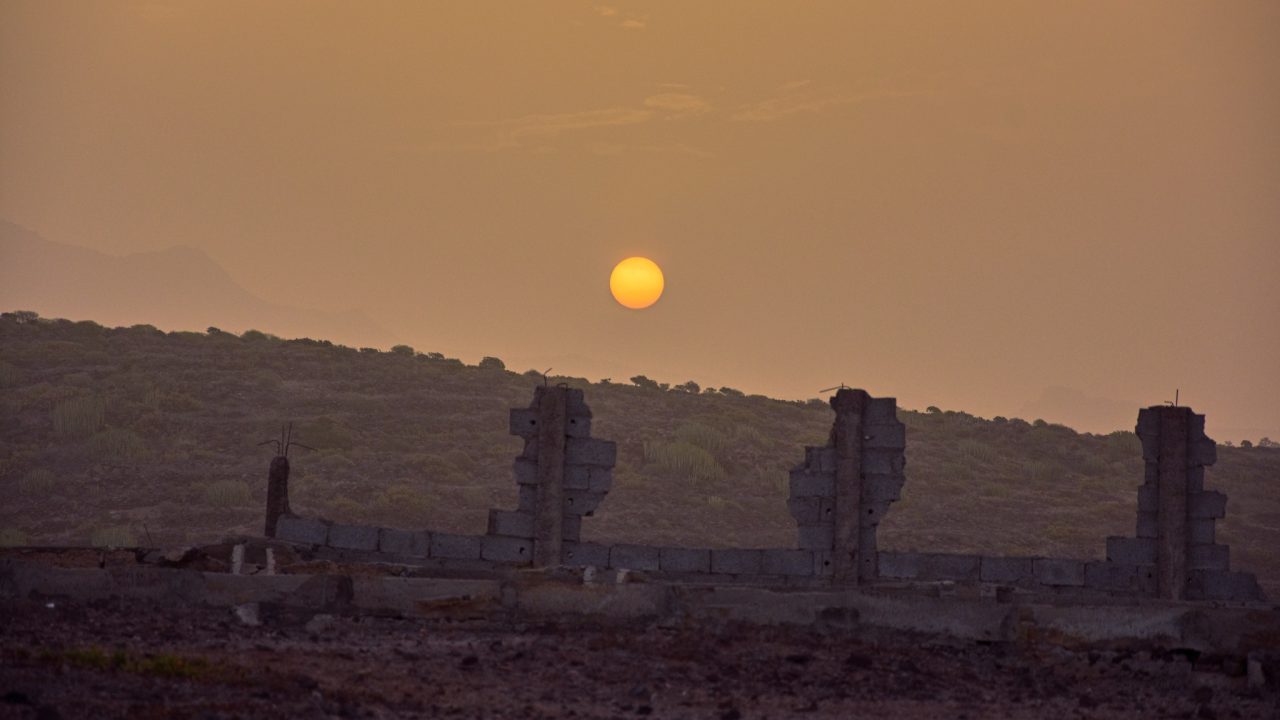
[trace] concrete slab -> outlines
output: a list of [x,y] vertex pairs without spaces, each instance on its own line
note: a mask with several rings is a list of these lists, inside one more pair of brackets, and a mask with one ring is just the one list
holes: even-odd
[[443,533],[433,533],[430,551],[430,557],[435,558],[468,560],[479,560],[481,556],[481,544],[479,536],[462,535]]
[[711,566],[711,551],[707,549],[701,549],[677,547],[660,547],[659,552],[659,568],[665,572],[700,573],[710,572]]
[[764,549],[761,555],[761,573],[768,575],[799,576],[814,575],[814,555],[813,551],[786,549]]
[[609,557],[609,567],[620,569],[641,570],[660,570],[660,552],[659,547],[628,544],[619,544],[612,547]]
[[611,550],[611,546],[591,543],[565,542],[562,547],[562,563],[566,566],[575,567],[592,566],[602,568],[608,567]]
[[762,551],[753,549],[712,549],[711,554],[711,569],[713,573],[742,574],[760,574],[762,566]]
[[497,536],[486,536],[481,539],[481,559],[503,563],[520,565],[530,563],[533,556],[533,541],[529,539]]
[[277,525],[276,539],[299,544],[322,545],[327,543],[329,525],[319,520],[292,515],[280,516]]
[[371,551],[376,551],[379,543],[380,528],[371,526],[334,524],[329,529],[327,544],[332,547],[344,549]]
[[982,556],[980,560],[980,570],[979,577],[982,582],[1005,584],[1025,584],[1034,580],[1033,563],[1032,557]]
[[1037,581],[1044,585],[1056,586],[1079,587],[1085,584],[1085,563],[1079,560],[1052,558],[1036,558],[1033,562],[1033,568]]
[[493,509],[489,511],[487,534],[491,535],[530,539],[534,534],[534,515],[530,513],[517,512]]
[[1155,565],[1157,557],[1157,540],[1153,538],[1134,538],[1118,536],[1111,536],[1106,538],[1106,559],[1113,562],[1129,565]]
[[379,551],[385,553],[405,556],[428,557],[430,548],[430,533],[424,530],[418,531],[391,529],[383,528],[380,532],[378,547]]

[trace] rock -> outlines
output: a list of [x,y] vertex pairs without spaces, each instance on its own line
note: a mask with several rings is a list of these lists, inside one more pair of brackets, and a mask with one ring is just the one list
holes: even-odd
[[233,607],[233,614],[242,624],[253,627],[261,626],[260,608],[258,603],[248,603]]
[[1261,660],[1255,657],[1251,656],[1247,659],[1247,668],[1246,670],[1248,687],[1252,689],[1262,689],[1266,683],[1266,679]]

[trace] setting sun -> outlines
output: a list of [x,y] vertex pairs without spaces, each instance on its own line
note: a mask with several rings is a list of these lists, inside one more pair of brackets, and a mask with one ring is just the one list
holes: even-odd
[[632,257],[619,262],[612,271],[610,278],[610,289],[615,299],[622,305],[631,309],[642,309],[650,306],[658,300],[664,290],[664,279],[662,271],[656,263],[644,257]]

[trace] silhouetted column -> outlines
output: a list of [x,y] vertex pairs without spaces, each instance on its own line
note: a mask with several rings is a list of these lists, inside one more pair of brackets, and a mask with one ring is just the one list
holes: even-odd
[[284,515],[291,514],[288,497],[288,480],[290,472],[290,465],[288,459],[283,456],[276,456],[272,461],[269,470],[265,525],[265,536],[270,537],[275,537],[279,518]]
[[1157,531],[1157,586],[1159,595],[1165,598],[1182,599],[1187,581],[1187,524],[1188,464],[1187,451],[1191,410],[1183,407],[1160,407],[1159,412],[1159,433],[1157,507],[1158,518]]
[[551,567],[560,565],[563,540],[564,482],[568,418],[567,405],[568,389],[564,387],[549,387],[540,392],[537,410],[538,430],[536,505],[534,531],[533,566],[538,567]]
[[841,388],[830,402],[837,415],[832,430],[832,443],[836,451],[834,492],[835,506],[832,557],[834,574],[837,581],[856,584],[859,577],[860,556],[859,547],[861,519],[863,429],[863,415],[868,399],[866,391]]

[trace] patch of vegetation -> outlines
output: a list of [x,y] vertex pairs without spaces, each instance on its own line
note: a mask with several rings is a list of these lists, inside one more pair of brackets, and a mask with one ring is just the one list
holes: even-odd
[[95,645],[56,651],[44,651],[37,656],[45,662],[64,663],[71,666],[100,671],[123,672],[141,675],[171,678],[198,679],[210,676],[214,668],[208,660],[164,653],[136,655],[120,650],[108,651]]

